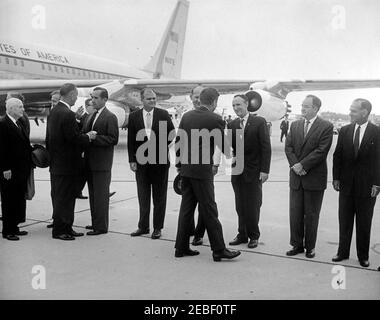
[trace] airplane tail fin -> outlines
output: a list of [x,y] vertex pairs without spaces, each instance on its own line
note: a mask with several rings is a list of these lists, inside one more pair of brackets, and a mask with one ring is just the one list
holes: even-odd
[[153,73],[153,78],[180,78],[181,74],[183,52],[189,6],[189,2],[186,0],[178,0],[177,4],[167,26],[166,30],[154,55],[149,62],[144,68],[144,70]]

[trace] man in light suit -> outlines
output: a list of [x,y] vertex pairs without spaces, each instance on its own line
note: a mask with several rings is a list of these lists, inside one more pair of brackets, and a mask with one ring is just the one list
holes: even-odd
[[355,99],[350,108],[351,124],[342,127],[339,133],[337,145],[334,153],[333,164],[333,186],[336,191],[339,191],[339,246],[337,254],[331,261],[338,262],[349,258],[350,249],[354,220],[356,220],[356,239],[357,255],[360,265],[364,267],[369,267],[369,252],[371,225],[376,198],[380,191],[380,128],[369,122],[368,117],[372,108],[371,104],[368,100],[362,99]]
[[92,131],[96,131],[96,136],[86,148],[84,156],[85,162],[85,169],[89,192],[92,226],[93,230],[87,232],[87,235],[100,235],[108,232],[109,220],[109,188],[111,180],[111,172],[113,161],[114,147],[118,142],[119,135],[118,124],[116,116],[108,110],[105,104],[108,99],[108,94],[107,90],[101,87],[96,87],[92,93],[92,104],[96,111],[92,113],[84,124],[82,132],[86,133]]
[[[240,251],[233,251],[226,248],[224,243],[222,227],[218,217],[218,212],[215,200],[214,187],[214,168],[213,157],[216,144],[223,153],[224,149],[224,122],[221,116],[214,113],[217,103],[219,94],[215,88],[206,88],[201,91],[200,98],[201,107],[185,113],[182,117],[178,132],[179,138],[177,141],[179,147],[177,155],[178,159],[177,167],[181,176],[181,184],[182,198],[178,221],[177,233],[175,247],[175,257],[194,256],[199,254],[199,251],[189,249],[189,242],[196,205],[198,204],[201,216],[206,228],[211,246],[212,254],[214,261],[221,261],[221,259],[232,259],[240,255]],[[206,137],[198,137],[202,133],[206,134]]]
[[[271,147],[269,134],[265,119],[248,113],[248,98],[244,95],[236,95],[233,99],[233,109],[238,117],[228,124],[228,129],[232,129],[232,144],[233,154],[236,160],[241,162],[244,157],[244,165],[242,173],[231,175],[231,181],[235,195],[235,204],[238,217],[238,234],[233,241],[228,244],[232,245],[238,245],[242,243],[247,243],[249,238],[248,248],[257,248],[260,235],[259,224],[260,210],[262,202],[262,185],[268,179],[271,159]],[[242,147],[241,153],[237,148],[236,143],[241,143]]]
[[86,134],[81,134],[74,112],[69,108],[74,105],[78,95],[78,91],[75,85],[67,83],[61,87],[60,91],[61,99],[58,103],[51,111],[48,117],[46,133],[46,147],[49,152],[50,159],[51,194],[53,209],[53,224],[52,235],[54,239],[65,240],[75,240],[75,237],[83,236],[83,233],[77,233],[73,229],[75,201],[77,188],[77,175],[80,174],[81,158],[81,153],[84,147],[88,145],[96,136],[95,132],[90,132]]
[[31,168],[31,152],[32,150],[26,128],[21,120],[24,110],[22,100],[14,98],[9,98],[6,102],[6,114],[0,121],[0,176],[1,196],[2,218],[3,222],[2,237],[8,240],[15,241],[19,240],[19,236],[27,235],[27,231],[20,231],[18,224],[24,222],[26,217],[26,205],[25,194],[27,187],[27,181]]
[[319,98],[313,95],[307,95],[303,102],[301,111],[304,118],[293,122],[286,140],[285,147],[285,151],[290,167],[290,196],[289,200],[290,204],[290,244],[294,247],[286,253],[289,257],[303,252],[306,247],[306,258],[314,258],[319,218],[324,192],[327,186],[327,164],[326,159],[332,142],[333,134],[333,124],[318,117],[317,114],[321,106],[321,102]]
[[[153,231],[151,237],[153,239],[157,239],[161,237],[161,229],[163,228],[166,208],[168,180],[168,171],[170,165],[168,155],[169,150],[168,147],[175,137],[175,129],[173,124],[167,111],[156,107],[156,94],[152,89],[146,88],[141,91],[141,99],[144,107],[130,114],[128,124],[128,152],[130,167],[136,176],[137,189],[139,202],[139,216],[138,229],[130,234],[133,236],[138,236],[150,233],[149,225],[151,194],[153,199]],[[143,137],[143,141],[139,140],[138,137]]]

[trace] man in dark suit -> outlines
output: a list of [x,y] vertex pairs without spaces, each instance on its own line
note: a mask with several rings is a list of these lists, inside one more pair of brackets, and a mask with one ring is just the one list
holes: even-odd
[[201,105],[199,109],[191,110],[183,115],[178,131],[178,140],[179,148],[177,153],[178,159],[177,167],[181,176],[181,184],[182,198],[179,215],[177,233],[175,247],[175,257],[192,256],[199,254],[199,251],[189,249],[189,242],[191,231],[191,223],[194,218],[194,211],[197,204],[208,234],[214,261],[219,261],[223,258],[230,259],[237,257],[240,253],[239,251],[230,251],[225,246],[221,224],[218,218],[218,211],[215,201],[213,177],[214,177],[213,164],[213,156],[216,144],[222,152],[224,149],[224,122],[222,118],[213,112],[217,105],[219,94],[214,88],[204,88],[200,95],[200,101]]
[[26,205],[25,194],[27,187],[27,181],[31,168],[31,147],[29,137],[26,129],[20,120],[23,116],[24,110],[22,100],[15,98],[9,98],[6,102],[6,114],[0,121],[0,150],[1,154],[0,161],[0,176],[1,196],[2,218],[3,222],[2,237],[11,241],[19,240],[19,236],[27,235],[27,231],[20,231],[18,224],[24,222],[26,217]]
[[130,114],[128,124],[128,149],[129,161],[131,170],[135,172],[140,211],[139,216],[138,229],[130,234],[133,236],[138,236],[149,233],[149,224],[151,193],[153,200],[153,226],[152,239],[157,239],[161,237],[161,229],[163,228],[166,208],[168,180],[168,172],[170,164],[168,157],[168,147],[175,137],[175,129],[173,124],[167,111],[156,107],[156,94],[152,89],[146,88],[141,91],[141,99],[144,107]]
[[[248,113],[248,98],[244,95],[236,95],[233,99],[233,109],[238,117],[228,125],[228,129],[232,129],[232,143],[233,155],[236,161],[241,161],[244,163],[242,172],[236,172],[232,171],[231,180],[235,196],[235,204],[238,217],[238,234],[234,240],[229,243],[231,245],[238,245],[242,243],[247,243],[249,238],[248,248],[256,248],[258,245],[258,240],[260,236],[259,224],[260,210],[262,202],[262,184],[268,179],[271,157],[271,147],[269,134],[265,119]],[[239,150],[237,145],[239,142],[241,145]]]
[[287,138],[287,135],[289,127],[288,115],[286,114],[281,122],[280,127],[281,132],[280,141],[281,142],[283,141],[283,137]]
[[96,111],[92,114],[85,123],[83,129],[84,133],[95,131],[97,135],[86,148],[84,156],[85,162],[85,168],[89,192],[92,226],[93,230],[88,232],[87,235],[98,235],[108,232],[109,218],[109,188],[111,180],[111,172],[113,161],[114,147],[118,142],[119,135],[118,124],[116,116],[106,108],[106,102],[108,99],[108,94],[107,90],[101,87],[95,87],[92,93],[92,104]]
[[332,260],[338,262],[349,258],[350,249],[354,220],[356,220],[356,239],[357,255],[360,265],[364,267],[369,267],[369,252],[371,225],[376,198],[380,191],[380,128],[369,122],[368,117],[372,108],[371,104],[368,100],[362,99],[355,99],[350,108],[351,124],[346,126],[342,127],[339,133],[338,140],[333,159],[333,186],[336,191],[339,191],[339,246],[337,254]]
[[83,236],[83,233],[77,233],[72,228],[74,217],[75,200],[77,188],[77,180],[76,176],[80,173],[81,157],[82,150],[86,146],[96,137],[96,133],[92,131],[86,134],[81,134],[75,118],[75,114],[71,111],[70,107],[74,105],[78,95],[78,91],[74,84],[68,83],[62,86],[60,90],[61,99],[57,105],[52,109],[48,117],[46,133],[46,147],[49,152],[50,156],[51,195],[53,208],[53,227],[52,234],[53,238],[63,240],[73,240],[78,236]]
[[303,102],[301,111],[304,118],[293,122],[285,143],[285,151],[290,167],[290,196],[289,200],[290,204],[290,244],[294,247],[286,253],[289,257],[303,252],[306,247],[306,258],[314,258],[319,218],[324,192],[327,186],[327,165],[326,158],[332,143],[333,133],[333,124],[318,117],[317,114],[321,106],[321,102],[319,98],[312,95],[307,95]]

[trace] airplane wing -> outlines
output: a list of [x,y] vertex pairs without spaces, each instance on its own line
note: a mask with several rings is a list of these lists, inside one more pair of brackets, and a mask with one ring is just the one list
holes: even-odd
[[50,92],[61,87],[64,83],[72,83],[79,87],[91,87],[103,84],[105,82],[104,79],[88,80],[84,80],[56,79],[45,79],[43,80],[0,80],[0,94],[5,94],[9,91],[19,91],[23,93],[31,93],[36,92],[40,93],[45,92]]

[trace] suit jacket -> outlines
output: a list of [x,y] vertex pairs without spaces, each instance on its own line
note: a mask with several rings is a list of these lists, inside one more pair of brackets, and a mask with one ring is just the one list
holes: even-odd
[[[199,109],[188,111],[182,117],[179,127],[177,141],[180,146],[177,153],[177,167],[181,168],[180,175],[186,177],[207,180],[213,180],[212,166],[213,162],[213,157],[216,144],[223,153],[224,151],[224,128],[225,124],[221,116],[210,111],[206,108],[201,106]],[[213,131],[222,139],[216,139],[212,138],[203,140],[204,146],[197,138],[194,142],[194,136],[192,136],[192,129],[197,129],[199,130],[206,129],[204,132],[208,133]],[[203,161],[201,160],[204,156],[208,158]],[[198,159],[196,164],[194,160],[195,156]]]
[[[237,150],[236,143],[244,143],[244,168],[242,174],[246,182],[258,181],[260,172],[269,173],[271,157],[271,144],[267,124],[264,118],[250,114],[244,129],[244,140],[242,141],[239,135],[236,135],[236,130],[240,129],[240,121],[238,117],[228,125],[228,129],[232,129],[232,145],[233,155],[239,157],[239,154],[236,155]],[[236,175],[232,175],[232,180]]]
[[357,157],[354,154],[353,139],[355,124],[350,124],[342,127],[339,133],[337,145],[333,157],[333,180],[340,180],[340,192],[347,195],[353,195],[361,197],[370,197],[372,186],[375,185],[380,186],[380,128],[369,122],[361,142]]
[[2,172],[10,170],[12,171],[12,179],[19,179],[25,181],[29,175],[32,164],[31,161],[31,153],[32,149],[30,143],[29,137],[23,124],[19,121],[21,128],[21,130],[16,126],[10,118],[6,114],[0,121],[0,150],[1,154],[0,159],[0,171],[1,177],[3,176]]
[[76,122],[75,115],[65,104],[59,102],[50,112],[47,120],[46,139],[46,147],[50,155],[50,173],[57,175],[75,175],[79,173],[81,169],[81,153],[84,147],[89,144],[89,139],[87,135],[80,133],[78,123]]
[[86,147],[85,154],[85,161],[87,168],[93,171],[110,171],[113,163],[114,147],[118,143],[119,133],[118,124],[116,116],[105,107],[94,124],[93,128],[90,127],[93,119],[96,115],[95,113],[88,116],[83,126],[82,132],[86,133],[92,130],[97,132],[96,138]]
[[[155,150],[153,161],[147,161],[151,164],[161,164],[169,166],[168,149],[169,144],[175,139],[175,129],[169,114],[166,110],[155,107],[154,109],[152,123],[152,133],[150,142],[146,136],[142,141],[137,141],[136,136],[140,130],[145,130],[143,115],[143,109],[139,109],[131,113],[128,120],[128,150],[129,162],[135,162],[140,165],[144,164],[135,156],[139,147],[146,143],[149,145],[149,148],[156,148],[150,150]],[[154,132],[156,139],[152,138]],[[161,142],[161,151],[160,148],[160,140]],[[160,159],[160,152],[161,154],[161,162]],[[161,133],[160,130],[160,124],[161,126]]]
[[280,125],[280,129],[285,132],[287,132],[289,127],[289,121],[283,120],[282,121]]
[[327,164],[326,159],[332,143],[333,135],[333,126],[330,122],[317,117],[310,128],[305,138],[304,137],[304,128],[305,120],[303,119],[292,122],[285,144],[285,151],[290,167],[299,162],[307,173],[306,175],[302,176],[296,175],[292,169],[290,171],[290,187],[294,189],[299,189],[301,185],[305,190],[325,190],[327,186]]

